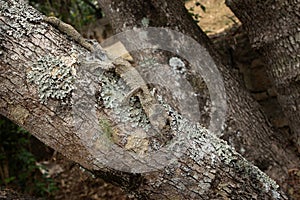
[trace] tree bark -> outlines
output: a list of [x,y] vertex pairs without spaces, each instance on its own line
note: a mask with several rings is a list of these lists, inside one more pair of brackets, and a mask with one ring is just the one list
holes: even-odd
[[300,36],[300,32],[299,28],[300,24],[300,0],[286,1],[251,1],[227,0],[226,3],[240,20],[247,31],[252,46],[258,50],[263,55],[268,66],[267,70],[277,90],[278,100],[281,105],[283,111],[289,121],[290,128],[294,134],[293,139],[300,154],[300,111],[299,113],[300,104],[299,100],[300,94],[299,80],[300,70],[300,59],[299,54]]
[[247,91],[239,77],[238,72],[222,63],[222,59],[217,53],[209,39],[203,31],[199,28],[185,9],[182,1],[167,0],[162,2],[153,0],[141,1],[135,0],[131,1],[111,0],[98,0],[107,16],[110,18],[113,28],[117,33],[138,27],[143,27],[142,22],[143,18],[149,19],[149,26],[160,27],[167,27],[181,32],[190,36],[206,48],[214,59],[223,76],[226,91],[228,108],[226,122],[226,129],[222,138],[224,139],[248,160],[252,161],[261,169],[281,184],[286,174],[288,169],[299,165],[299,159],[292,150],[288,149],[279,142],[276,138],[276,134],[268,121],[264,115],[262,109]]
[[[82,140],[81,135],[76,130],[76,125],[73,121],[74,117],[69,107],[63,104],[61,100],[49,98],[47,104],[41,103],[41,96],[36,85],[28,81],[28,75],[37,62],[43,58],[47,58],[61,62],[52,65],[68,64],[67,60],[72,59],[72,53],[86,53],[88,51],[53,27],[41,21],[42,16],[30,6],[12,0],[6,1],[1,0],[0,31],[1,44],[0,65],[0,93],[0,113],[26,129],[46,144],[71,159],[77,162],[95,174],[117,184],[133,194],[140,199],[246,199],[254,198],[261,199],[286,199],[285,195],[281,192],[276,183],[222,141],[206,130],[196,127],[188,126],[186,130],[192,132],[188,149],[176,162],[160,170],[141,174],[118,171],[109,168],[97,160],[97,155],[93,154]],[[84,67],[79,62],[77,68]]]

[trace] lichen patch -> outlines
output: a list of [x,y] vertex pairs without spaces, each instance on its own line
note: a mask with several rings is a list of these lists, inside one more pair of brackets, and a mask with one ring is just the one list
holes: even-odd
[[41,103],[46,104],[49,98],[51,98],[55,100],[59,100],[66,103],[67,97],[71,96],[71,92],[75,89],[74,83],[76,74],[75,65],[77,64],[76,57],[73,55],[67,57],[63,56],[59,57],[47,56],[41,57],[40,59],[33,63],[27,75],[27,80],[28,82],[36,84],[38,88],[38,93]]

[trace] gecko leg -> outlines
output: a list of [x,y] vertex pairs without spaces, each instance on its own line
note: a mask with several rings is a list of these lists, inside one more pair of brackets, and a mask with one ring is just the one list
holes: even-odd
[[158,102],[152,103],[154,102],[149,103],[145,103],[146,99],[145,101],[143,94],[143,90],[141,87],[137,87],[133,89],[125,96],[125,97],[122,102],[123,103],[128,103],[131,96],[137,96],[140,100],[144,110],[146,113],[150,122],[153,127],[157,132],[162,132],[160,131],[166,130],[167,124],[170,124],[171,118],[168,116],[167,116],[165,111],[162,105],[161,106]]
[[139,87],[132,89],[128,94],[127,93],[125,97],[122,101],[122,103],[128,103],[130,98],[133,96],[137,96],[138,93],[142,93],[142,88],[140,87]]

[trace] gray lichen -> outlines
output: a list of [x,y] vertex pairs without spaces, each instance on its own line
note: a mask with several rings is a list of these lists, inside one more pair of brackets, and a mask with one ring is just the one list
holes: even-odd
[[126,102],[126,98],[128,98],[126,95],[130,90],[126,85],[123,80],[119,79],[111,74],[106,73],[99,76],[102,83],[102,89],[101,96],[103,103],[106,108],[113,109],[116,115],[120,116],[118,120],[123,123],[131,123],[131,127],[141,127],[146,129],[146,130],[150,128],[150,125],[146,115],[145,114],[142,109],[142,107],[138,101],[133,97],[129,98],[129,102]]
[[148,27],[150,22],[148,18],[144,17],[143,17],[141,21],[141,22],[143,26],[144,27]]
[[169,60],[169,64],[172,68],[175,71],[181,74],[185,74],[187,70],[186,67],[185,63],[179,58],[177,57],[171,57]]
[[[42,57],[38,60],[32,65],[31,69],[27,75],[27,81],[36,84],[38,87],[38,92],[41,103],[46,104],[48,99],[51,98],[57,100],[66,100],[67,96],[71,94],[71,92],[75,89],[74,85],[75,75],[75,70],[73,65],[75,61],[68,61],[63,57],[58,57],[60,58],[54,57],[46,56]],[[63,103],[66,101],[62,101]]]
[[[3,30],[7,30],[6,34],[15,38],[20,38],[24,35],[28,35],[41,30],[36,28],[36,22],[42,20],[42,16],[38,11],[34,9],[26,3],[24,2],[20,3],[13,1],[9,1],[1,4],[0,5],[0,15],[6,17],[13,19],[14,20],[10,20],[10,24],[8,25],[4,23],[5,24],[1,24],[4,26]],[[26,12],[22,12],[22,10],[26,10]],[[13,26],[13,29],[9,28]],[[28,22],[32,22],[33,23],[28,23]]]
[[[223,141],[218,138],[213,134],[208,131],[199,131],[200,129],[187,126],[186,130],[195,129],[190,131],[194,132],[194,138],[191,138],[191,146],[190,150],[191,154],[190,157],[194,160],[203,160],[207,157],[210,157],[210,165],[214,166],[220,162],[224,164],[223,170],[230,173],[234,176],[239,173],[242,178],[254,180],[258,181],[250,185],[256,187],[257,182],[262,186],[264,191],[267,193],[271,192],[274,199],[280,199],[280,194],[278,191],[279,186],[277,185],[275,181],[270,178],[264,173],[255,166],[254,166],[246,160],[224,141]],[[212,181],[214,177],[209,178],[209,176],[206,177],[208,178],[203,186],[202,182],[199,182],[201,188],[208,189],[206,184]],[[195,151],[197,145],[200,145],[202,151]]]

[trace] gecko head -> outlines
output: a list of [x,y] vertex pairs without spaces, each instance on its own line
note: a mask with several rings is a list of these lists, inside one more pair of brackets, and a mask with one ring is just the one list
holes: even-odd
[[165,110],[162,105],[158,104],[154,104],[151,109],[150,115],[149,116],[149,120],[152,126],[158,131],[166,130],[166,128],[170,127],[170,118],[167,114]]

